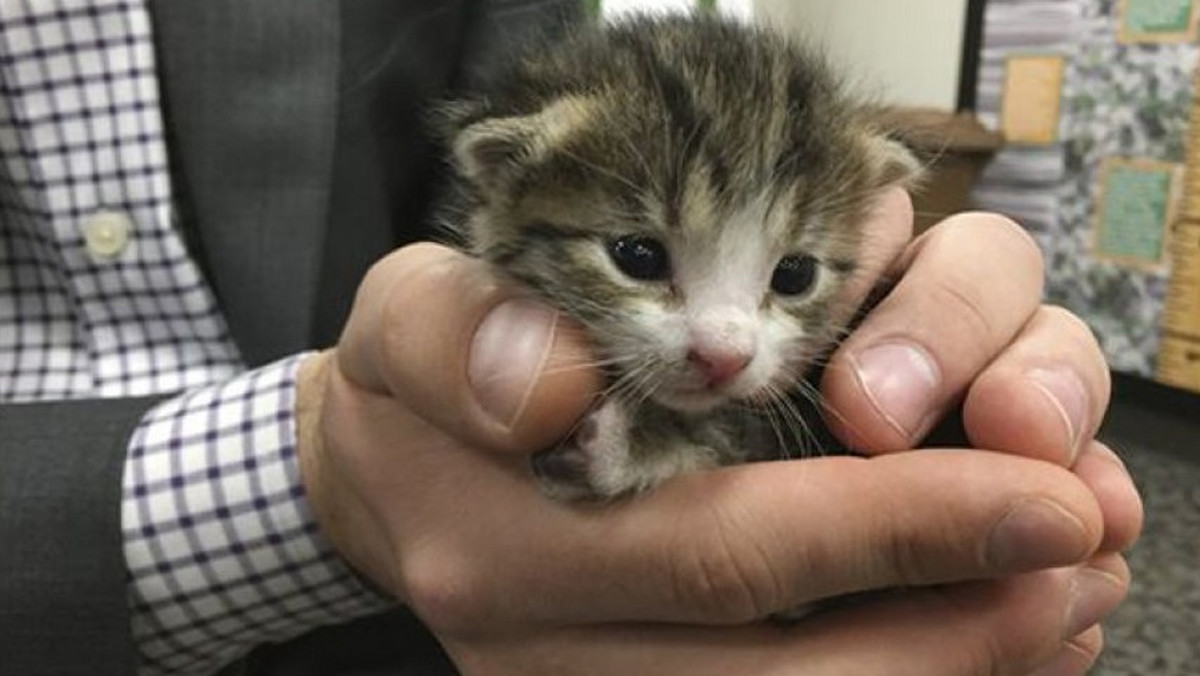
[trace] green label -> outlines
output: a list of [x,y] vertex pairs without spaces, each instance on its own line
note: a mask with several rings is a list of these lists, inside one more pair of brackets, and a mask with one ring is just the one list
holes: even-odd
[[1171,34],[1186,33],[1189,29],[1194,0],[1127,0],[1124,15],[1124,32],[1134,34]]
[[1097,242],[1097,254],[1135,264],[1156,265],[1162,262],[1164,238],[1169,219],[1172,190],[1172,170],[1168,167],[1144,167],[1125,165],[1109,166],[1103,191],[1101,219]]

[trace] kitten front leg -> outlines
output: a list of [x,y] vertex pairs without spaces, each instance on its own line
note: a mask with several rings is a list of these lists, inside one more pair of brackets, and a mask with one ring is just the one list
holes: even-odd
[[642,407],[637,418],[619,401],[611,400],[603,403],[584,417],[575,433],[559,447],[536,456],[533,465],[544,492],[552,498],[568,501],[606,499],[647,490],[676,475],[713,468],[721,464],[715,450],[675,433],[670,421],[656,420],[651,408]]

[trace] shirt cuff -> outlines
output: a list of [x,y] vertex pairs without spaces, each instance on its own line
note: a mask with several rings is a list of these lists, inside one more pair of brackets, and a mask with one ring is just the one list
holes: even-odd
[[322,625],[340,623],[395,605],[362,584],[319,531],[301,482],[295,444],[295,374],[304,354],[244,374],[222,384],[194,390],[163,403],[148,412],[133,435],[124,473],[122,519],[133,637],[140,653],[140,675],[210,673],[263,643],[283,641]]

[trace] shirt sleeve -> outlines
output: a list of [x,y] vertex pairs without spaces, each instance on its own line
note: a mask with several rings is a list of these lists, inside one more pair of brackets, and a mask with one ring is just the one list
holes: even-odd
[[364,586],[320,533],[302,487],[296,454],[295,375],[303,354],[249,372],[221,384],[191,391],[150,409],[132,436],[123,481],[122,517],[132,632],[139,654],[141,675],[211,673],[262,643],[283,641],[322,625],[343,622],[390,608],[395,603]]

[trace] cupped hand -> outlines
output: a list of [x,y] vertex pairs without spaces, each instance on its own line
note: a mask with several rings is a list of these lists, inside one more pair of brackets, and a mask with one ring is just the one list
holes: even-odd
[[[1105,359],[1091,330],[1077,317],[1061,308],[1042,304],[1043,260],[1036,244],[1017,224],[993,213],[964,213],[948,219],[896,250],[894,237],[875,237],[868,241],[867,269],[851,292],[861,297],[882,278],[894,283],[831,358],[821,387],[831,429],[848,445],[870,456],[912,450],[938,422],[960,407],[962,428],[972,447],[1052,462],[1067,467],[1092,490],[1103,513],[1104,532],[1098,552],[1109,559],[1131,546],[1142,530],[1143,504],[1120,458],[1095,437],[1109,403],[1111,384]],[[1067,644],[1046,673],[1078,673],[1094,660],[1103,642],[1097,626]],[[911,207],[906,194],[894,190],[880,199],[873,222],[879,232],[903,232]]]
[[[1050,659],[1067,660],[1066,673],[1078,673],[1097,647],[1095,624],[1120,601],[1129,579],[1120,557],[1095,555],[1110,532],[1112,507],[1095,487],[1110,486],[1121,501],[1128,479],[1115,464],[1095,463],[1090,474],[1037,460],[990,452],[897,453],[872,459],[834,458],[744,466],[681,478],[637,499],[593,509],[547,502],[530,476],[527,457],[568,433],[599,387],[583,337],[562,317],[521,297],[480,263],[431,244],[403,249],[376,265],[365,281],[338,348],[313,358],[302,368],[299,394],[300,456],[306,488],[323,530],[352,566],[422,616],[465,673],[896,673],[897,664],[915,674],[1026,673]],[[757,621],[768,614],[843,593],[893,587],[918,589],[815,614],[786,630]]]
[[[861,298],[878,278],[894,280],[894,285],[832,356],[821,387],[831,429],[851,447],[870,455],[913,449],[938,422],[961,405],[962,426],[972,447],[1049,461],[1071,469],[1094,490],[1105,513],[1104,552],[1118,552],[1130,546],[1141,530],[1142,505],[1116,454],[1094,439],[1110,400],[1110,373],[1095,337],[1081,320],[1063,309],[1042,304],[1043,260],[1035,243],[1016,223],[995,214],[969,213],[951,217],[896,250],[895,236],[878,236],[868,240],[867,268],[852,292]],[[911,210],[907,195],[897,189],[882,196],[872,223],[879,233],[904,232]],[[1114,476],[1098,467],[1112,465],[1121,471]]]

